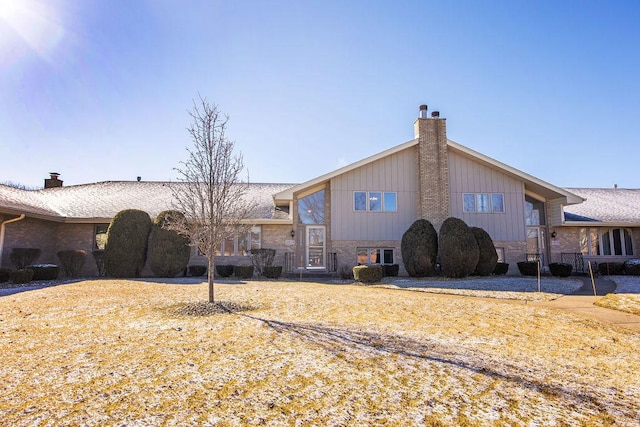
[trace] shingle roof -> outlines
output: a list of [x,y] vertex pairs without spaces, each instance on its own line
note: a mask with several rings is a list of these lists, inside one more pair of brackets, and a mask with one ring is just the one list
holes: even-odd
[[587,200],[582,203],[565,207],[565,221],[583,221],[587,220],[612,223],[635,223],[640,224],[640,189],[602,188],[567,188],[566,190]]
[[[0,185],[0,210],[12,212],[21,211],[25,213],[41,216],[74,219],[110,219],[119,211],[133,208],[145,211],[153,217],[163,210],[172,209],[173,194],[170,187],[184,185],[183,183],[155,182],[107,181],[96,183],[62,187],[33,191],[22,190]],[[272,219],[283,217],[275,210],[272,195],[292,186],[294,184],[267,184],[251,183],[245,196],[256,203],[258,207],[256,219]]]

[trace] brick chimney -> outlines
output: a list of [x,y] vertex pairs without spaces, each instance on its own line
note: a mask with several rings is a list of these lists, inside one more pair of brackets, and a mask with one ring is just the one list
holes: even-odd
[[439,112],[433,111],[430,118],[427,114],[427,105],[420,105],[419,117],[414,123],[415,138],[419,140],[418,148],[419,194],[418,217],[429,220],[438,232],[444,220],[450,216],[447,143],[446,130],[446,119],[439,117]]
[[50,172],[50,178],[44,180],[44,187],[45,189],[58,187],[62,187],[63,185],[63,181],[58,178],[61,174],[54,172]]

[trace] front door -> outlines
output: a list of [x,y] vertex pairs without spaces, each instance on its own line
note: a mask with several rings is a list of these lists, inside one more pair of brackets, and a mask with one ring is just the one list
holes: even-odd
[[322,269],[326,268],[325,260],[326,260],[325,252],[326,248],[325,241],[325,226],[314,226],[306,226],[306,265],[308,269]]
[[545,240],[545,227],[539,226],[529,226],[527,229],[527,239],[526,243],[527,247],[527,261],[535,261],[539,259],[541,265],[545,265],[547,258]]

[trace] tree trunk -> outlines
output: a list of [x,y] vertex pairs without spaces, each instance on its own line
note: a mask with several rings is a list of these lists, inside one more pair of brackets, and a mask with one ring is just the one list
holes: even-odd
[[208,285],[209,303],[214,303],[214,274],[215,272],[214,259],[212,254],[208,259]]

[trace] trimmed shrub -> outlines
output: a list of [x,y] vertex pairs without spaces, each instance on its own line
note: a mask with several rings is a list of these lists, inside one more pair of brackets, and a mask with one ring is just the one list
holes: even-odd
[[338,273],[341,279],[346,280],[352,280],[354,279],[353,274],[353,268],[345,264],[342,264],[338,270]]
[[215,268],[217,274],[221,277],[225,278],[229,277],[233,274],[234,270],[234,266],[232,265],[216,265]]
[[104,254],[104,250],[100,249],[92,251],[92,255],[95,261],[98,273],[98,276],[105,276]]
[[383,272],[384,276],[388,277],[393,276],[398,276],[399,270],[399,265],[397,264],[386,264],[382,266],[383,268]]
[[560,277],[569,277],[572,271],[573,267],[571,264],[563,263],[550,263],[549,266],[550,271],[553,276]]
[[109,276],[121,278],[130,277],[139,277],[144,267],[146,259],[148,239],[151,226],[151,219],[146,212],[135,209],[119,211],[112,220],[107,231],[104,255],[105,270]]
[[24,269],[28,265],[32,264],[41,254],[41,249],[37,248],[13,248],[10,254],[10,259],[17,270]]
[[598,270],[601,275],[623,275],[625,270],[624,263],[620,262],[603,262],[598,264]]
[[407,272],[411,277],[422,277],[430,275],[434,273],[436,264],[436,259],[438,251],[438,238],[436,230],[428,220],[423,219],[419,219],[412,224],[402,236],[401,245],[401,251],[404,265]]
[[10,275],[11,270],[7,268],[0,268],[0,283],[4,283],[9,281]]
[[282,272],[282,266],[265,266],[264,269],[263,274],[266,278],[275,279],[279,278],[281,276]]
[[361,265],[353,268],[354,279],[359,282],[366,283],[376,283],[381,281],[383,276],[383,270],[381,265]]
[[86,251],[82,250],[65,250],[63,251],[59,251],[57,254],[64,273],[66,277],[74,278],[78,277],[84,265],[86,258]]
[[21,269],[17,270],[10,271],[10,282],[14,284],[25,284],[31,282],[34,274],[34,271],[30,269]]
[[479,251],[479,259],[475,269],[474,274],[482,276],[488,276],[494,272],[498,258],[497,253],[493,242],[489,234],[484,229],[477,227],[470,227],[473,233],[477,243]]
[[630,275],[640,275],[640,259],[630,259],[632,260],[627,260],[624,264],[624,270],[625,274]]
[[235,267],[234,265],[234,276],[238,279],[249,279],[253,277],[254,270],[254,266],[253,265],[247,266],[240,266],[236,265]]
[[494,269],[493,274],[498,275],[504,275],[508,272],[509,266],[509,264],[507,263],[496,263],[496,265]]
[[250,249],[252,264],[258,276],[264,275],[264,268],[272,265],[275,256],[276,250],[267,248],[262,248],[258,249]]
[[192,265],[188,267],[188,270],[189,276],[198,277],[204,276],[207,271],[207,266],[201,265]]
[[189,245],[189,239],[175,231],[167,228],[179,224],[186,224],[186,220],[184,216],[181,212],[173,210],[167,210],[159,213],[154,219],[151,228],[149,239],[149,250],[148,255],[150,268],[156,277],[175,277],[185,269],[189,261],[191,249]]
[[517,263],[518,267],[519,270],[522,275],[529,276],[537,276],[538,274],[538,262],[536,261],[522,261]]
[[39,264],[35,265],[30,265],[25,268],[33,271],[33,275],[31,280],[53,280],[57,279],[59,272],[59,266],[52,264]]
[[456,278],[463,278],[474,272],[479,261],[480,253],[474,234],[470,227],[461,219],[450,217],[445,220],[441,226],[439,240],[439,251],[443,272],[447,277]]

